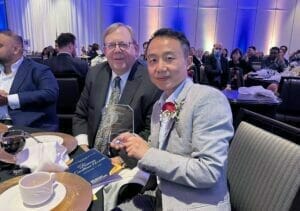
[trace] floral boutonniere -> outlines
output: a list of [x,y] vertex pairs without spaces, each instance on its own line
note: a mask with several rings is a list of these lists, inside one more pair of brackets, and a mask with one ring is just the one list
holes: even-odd
[[178,121],[179,115],[179,113],[184,103],[183,101],[179,103],[167,102],[163,104],[160,116],[160,121],[162,121],[164,119],[170,120],[171,119],[176,119],[174,120]]

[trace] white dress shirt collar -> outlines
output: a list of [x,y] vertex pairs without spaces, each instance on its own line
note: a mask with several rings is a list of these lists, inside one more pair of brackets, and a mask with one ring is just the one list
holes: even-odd
[[165,91],[163,94],[162,94],[159,100],[159,103],[162,108],[162,105],[166,102],[171,102],[175,103],[180,93],[183,89],[187,81],[191,79],[187,78],[186,79],[181,82],[181,83],[169,97],[166,97]]
[[[13,74],[14,76],[17,72],[17,71],[22,63],[24,59],[23,55],[21,58],[11,65],[12,76]],[[3,74],[1,73],[5,74],[4,71],[4,67],[1,63],[0,65],[0,73]]]
[[120,83],[121,89],[121,96],[123,92],[123,91],[129,76],[130,72],[131,71],[126,71],[125,73],[121,75],[117,75],[116,73],[112,71],[112,75],[110,83],[110,90],[113,86],[113,81],[115,78],[115,77],[119,76],[121,79]]

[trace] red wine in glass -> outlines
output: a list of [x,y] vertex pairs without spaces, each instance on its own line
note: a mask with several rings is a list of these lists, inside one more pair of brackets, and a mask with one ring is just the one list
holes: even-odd
[[7,152],[11,154],[16,154],[21,151],[22,151],[25,145],[25,140],[26,142],[25,136],[25,132],[21,130],[11,130],[1,134],[0,139],[0,144],[3,149]]

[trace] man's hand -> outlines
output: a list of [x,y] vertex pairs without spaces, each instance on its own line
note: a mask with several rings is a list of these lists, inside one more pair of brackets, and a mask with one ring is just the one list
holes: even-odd
[[86,152],[90,150],[89,149],[88,145],[80,145],[80,146],[82,149],[83,150]]
[[146,141],[139,136],[135,134],[130,133],[126,132],[128,133],[123,133],[121,134],[112,141],[110,145],[113,148],[117,150],[124,149],[127,153],[129,157],[133,157],[138,160],[142,158],[145,154],[148,151],[149,147]]
[[116,165],[122,166],[124,163],[123,159],[119,156],[115,156],[117,157],[112,157],[111,160],[112,164],[116,166],[118,166]]
[[0,106],[7,105],[8,104],[8,100],[7,97],[8,93],[3,90],[0,90]]

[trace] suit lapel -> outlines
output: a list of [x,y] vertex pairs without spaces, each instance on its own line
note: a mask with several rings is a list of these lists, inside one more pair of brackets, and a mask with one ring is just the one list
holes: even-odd
[[129,75],[125,86],[121,97],[119,103],[121,104],[130,105],[131,102],[139,86],[142,81],[141,79],[142,77],[142,71],[139,71],[138,68],[138,62],[136,62],[133,66]]
[[[162,141],[162,145],[161,149],[164,150],[166,149],[168,144],[170,135],[174,127],[176,121],[179,121],[175,119],[170,119],[167,123],[165,131],[165,134],[163,140],[160,141]],[[193,82],[189,80],[188,80],[184,86],[184,87],[180,93],[179,94],[177,98],[175,103],[179,105],[180,104],[184,104],[185,99],[189,90],[193,84]]]
[[26,79],[26,75],[27,75],[30,68],[27,68],[28,64],[28,60],[24,58],[24,60],[18,69],[18,70],[13,81],[11,88],[9,93],[12,94],[17,93],[24,80]]
[[170,134],[173,128],[175,123],[175,119],[171,119],[165,124],[167,124],[165,130],[166,131],[161,131],[162,129],[162,123],[160,129],[160,134],[161,132],[163,133],[162,140],[159,140],[159,143],[161,143],[161,145],[160,149],[165,150],[167,147],[169,139]]
[[[95,93],[94,97],[95,103],[95,121],[94,125],[97,125],[96,130],[97,130],[102,114],[102,109],[104,108],[108,91],[112,73],[111,72],[110,68],[106,68],[104,69],[99,71],[95,80]],[[97,70],[92,70],[95,71]]]
[[159,139],[160,121],[160,109],[161,111],[158,101],[154,104],[153,108],[151,120],[151,138],[150,136],[151,145],[156,148],[158,148],[158,143],[159,145],[158,139]]

